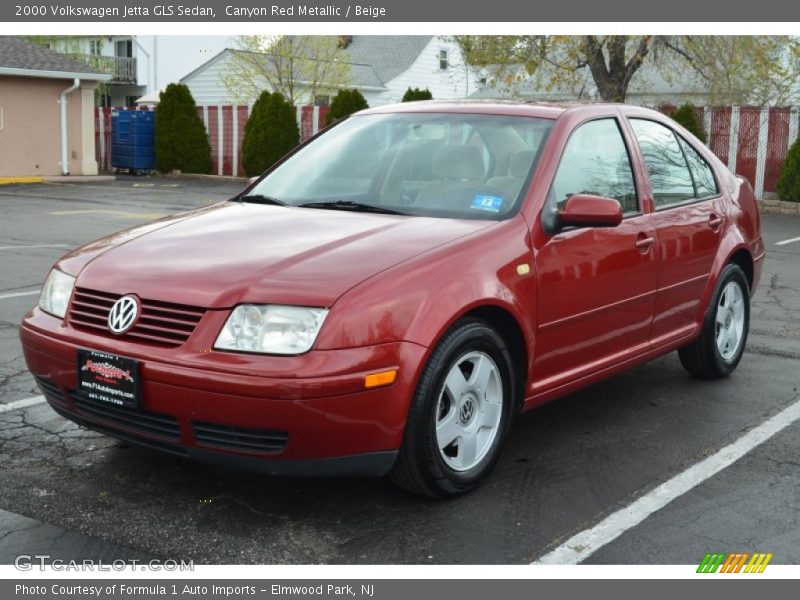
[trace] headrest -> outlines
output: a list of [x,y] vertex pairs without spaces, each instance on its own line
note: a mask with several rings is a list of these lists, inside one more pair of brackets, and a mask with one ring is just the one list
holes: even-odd
[[535,156],[533,151],[529,150],[521,150],[512,154],[510,160],[510,176],[520,179],[526,179],[529,173]]
[[473,146],[446,146],[438,149],[433,158],[433,171],[436,176],[444,178],[463,180],[480,180],[484,173],[484,166],[480,150]]

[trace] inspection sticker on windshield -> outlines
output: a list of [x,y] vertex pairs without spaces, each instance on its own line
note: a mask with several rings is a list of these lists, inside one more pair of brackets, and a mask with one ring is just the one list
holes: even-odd
[[500,211],[503,203],[503,198],[499,196],[489,195],[475,195],[472,202],[471,207],[473,209],[482,210],[497,213]]

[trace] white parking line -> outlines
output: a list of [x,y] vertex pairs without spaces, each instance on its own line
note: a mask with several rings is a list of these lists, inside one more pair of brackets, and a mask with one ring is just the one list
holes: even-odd
[[531,564],[562,564],[573,565],[581,563],[598,550],[643,521],[649,516],[732,464],[749,452],[781,431],[788,426],[800,419],[800,401],[797,401],[711,456],[692,466],[633,502],[626,507],[610,515],[593,527],[580,532],[552,551]]
[[11,250],[47,248],[67,248],[68,246],[64,244],[41,244],[37,245],[18,245],[0,246],[0,251],[5,250]]
[[45,396],[38,396],[13,402],[5,404],[0,404],[0,413],[3,413],[39,404],[45,402]]
[[25,296],[36,295],[40,293],[40,290],[32,290],[34,291],[20,292],[12,293],[8,294],[0,295],[0,300]]
[[780,246],[800,241],[800,237],[794,237],[796,238],[792,238],[780,241],[775,243],[776,246]]

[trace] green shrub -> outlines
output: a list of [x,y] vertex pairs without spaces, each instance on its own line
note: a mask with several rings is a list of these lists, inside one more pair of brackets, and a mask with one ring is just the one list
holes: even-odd
[[697,113],[695,107],[691,104],[687,103],[678,108],[671,113],[670,117],[698,138],[701,142],[706,143],[707,139],[705,130],[697,117]]
[[432,100],[433,98],[432,94],[428,88],[422,90],[418,88],[413,89],[409,87],[404,94],[402,98],[402,102],[408,102],[424,100]]
[[797,139],[792,145],[785,161],[782,167],[779,179],[777,185],[777,192],[780,198],[785,201],[796,202],[800,202],[800,139]]
[[330,124],[342,118],[370,107],[362,94],[356,89],[349,90],[343,89],[336,94],[330,104],[330,108],[326,120],[326,124]]
[[188,173],[209,173],[212,167],[211,150],[207,133],[202,120],[198,115],[195,102],[187,86],[182,84],[170,84],[160,96],[155,127],[156,134],[155,143],[156,167],[161,172],[168,173],[176,169]]
[[264,91],[259,97],[253,106],[250,116],[246,124],[242,150],[242,159],[244,170],[248,176],[259,175],[299,144],[300,134],[296,119],[296,109],[280,92],[271,93]]

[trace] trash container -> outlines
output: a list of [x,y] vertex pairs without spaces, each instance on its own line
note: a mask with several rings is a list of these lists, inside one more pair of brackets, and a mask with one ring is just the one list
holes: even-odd
[[125,110],[114,110],[111,116],[111,167],[119,169],[127,169],[133,172],[148,171],[155,169],[155,123],[156,113],[149,111]]

